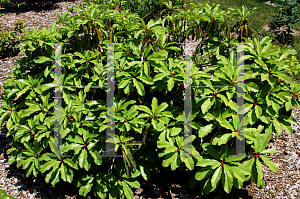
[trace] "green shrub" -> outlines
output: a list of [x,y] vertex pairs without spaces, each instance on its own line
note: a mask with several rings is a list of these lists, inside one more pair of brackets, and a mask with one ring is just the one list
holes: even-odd
[[293,31],[292,30],[294,24],[298,21],[299,21],[299,11],[297,5],[298,4],[296,0],[280,0],[279,4],[275,4],[275,5],[278,9],[277,13],[271,18],[269,28],[270,26],[270,31],[274,32],[276,34],[276,38],[280,43],[285,45],[288,44],[294,44],[294,36],[292,35]]
[[21,30],[24,26],[25,20],[23,19],[18,19],[20,20],[16,20],[14,24],[16,28],[12,29],[11,29],[4,25],[5,24],[0,24],[0,57],[3,58],[14,55],[17,48],[20,43],[20,39],[18,37],[21,32]]
[[236,33],[238,37],[237,38],[239,42],[241,42],[243,37],[250,38],[252,37],[253,31],[254,30],[256,30],[256,28],[250,25],[249,24],[249,16],[252,15],[257,8],[256,7],[254,8],[250,11],[249,12],[247,8],[244,4],[241,11],[239,8],[232,9],[232,10],[235,14],[233,15],[239,19],[237,21],[232,28]]
[[[73,183],[78,187],[80,195],[102,198],[133,198],[133,188],[141,187],[137,177],[149,180],[154,172],[163,172],[168,169],[192,172],[190,187],[199,186],[202,193],[209,193],[219,187],[230,193],[233,186],[241,189],[244,182],[253,181],[259,188],[264,186],[262,163],[275,172],[279,170],[266,154],[278,152],[274,149],[266,148],[273,130],[279,136],[283,129],[289,133],[293,133],[289,122],[295,121],[291,116],[291,109],[296,104],[300,107],[298,99],[300,89],[287,74],[293,73],[290,67],[294,59],[295,50],[272,45],[270,38],[266,37],[261,40],[242,38],[246,40],[245,49],[245,127],[244,132],[246,140],[245,156],[229,156],[236,154],[236,139],[241,139],[237,131],[237,91],[228,87],[220,88],[192,88],[192,124],[187,128],[192,128],[192,135],[185,139],[184,125],[185,121],[184,105],[185,95],[185,63],[182,59],[183,47],[177,43],[181,35],[192,36],[203,39],[204,47],[196,53],[192,61],[192,85],[233,85],[237,83],[237,66],[240,61],[236,59],[236,49],[227,43],[238,41],[232,38],[225,19],[230,17],[232,13],[219,10],[217,5],[200,4],[188,11],[185,6],[169,15],[145,22],[142,17],[123,9],[122,14],[114,9],[119,2],[114,1],[101,4],[87,3],[88,7],[79,6],[73,9],[79,14],[71,16],[66,13],[59,15],[58,28],[54,22],[48,31],[45,27],[38,32],[35,27],[31,32],[24,30],[26,42],[20,45],[26,56],[17,61],[14,71],[4,85],[3,106],[0,107],[0,125],[7,120],[8,136],[12,136],[9,164],[16,162],[17,166],[26,169],[26,175],[36,176],[40,173],[44,173],[46,182],[55,185],[61,181]],[[54,91],[55,75],[53,71],[55,64],[55,43],[70,42],[62,46],[61,64],[62,68],[61,85],[105,85],[107,81],[107,61],[108,47],[98,43],[123,43],[115,46],[114,62],[115,70],[115,136],[113,140],[106,140],[107,117],[106,96],[107,90],[102,89],[65,87],[62,91],[61,117],[62,127],[62,137],[61,155],[53,133],[55,125],[54,110]],[[124,158],[100,157],[106,153],[106,142],[111,143],[115,141],[115,152]],[[213,64],[202,72],[196,61]],[[191,143],[192,151],[188,152],[186,142]],[[175,156],[188,153],[194,156]],[[210,59],[199,58],[206,55]]]

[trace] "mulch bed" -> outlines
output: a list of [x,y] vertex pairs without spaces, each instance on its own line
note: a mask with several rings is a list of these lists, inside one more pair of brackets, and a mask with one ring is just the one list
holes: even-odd
[[[168,198],[213,198],[217,199],[224,198],[300,198],[300,177],[297,169],[300,150],[300,127],[300,111],[296,105],[293,109],[293,117],[297,120],[297,124],[293,125],[294,133],[290,135],[284,132],[280,136],[272,135],[272,138],[268,146],[276,149],[280,152],[270,155],[270,159],[279,167],[279,171],[275,173],[263,165],[265,184],[264,189],[259,189],[253,184],[245,184],[243,189],[233,189],[230,195],[221,190],[217,190],[207,196],[201,196],[197,188],[190,190],[187,185],[188,179],[187,174],[177,171],[172,172],[168,171],[164,171],[159,174],[153,174],[150,182],[146,182],[140,177],[141,188],[135,191],[135,198],[157,198],[161,197]],[[25,173],[22,169],[18,169],[15,164],[8,166],[7,161],[8,157],[5,153],[6,149],[9,148],[10,138],[6,138],[0,135],[0,189],[4,189],[9,194],[13,195],[16,199],[20,198],[24,199],[31,198],[84,198],[78,195],[78,188],[62,182],[54,187],[45,183],[42,174],[37,178],[26,178]],[[61,13],[68,11],[67,7],[83,4],[82,0],[70,1],[42,1],[37,0],[33,1],[26,1],[27,5],[21,5],[19,9],[16,4],[24,1],[10,1],[13,3],[0,10],[6,15],[0,17],[0,22],[11,27],[15,19],[26,18],[28,22],[26,27],[29,31],[34,26],[38,28],[44,26],[48,27],[58,19],[54,11]],[[16,60],[25,55],[19,54],[17,56],[0,59],[0,96],[2,93],[2,87],[4,80],[13,69]],[[0,98],[0,105],[3,103]],[[195,47],[191,44],[191,48]],[[193,49],[188,49],[189,52]]]

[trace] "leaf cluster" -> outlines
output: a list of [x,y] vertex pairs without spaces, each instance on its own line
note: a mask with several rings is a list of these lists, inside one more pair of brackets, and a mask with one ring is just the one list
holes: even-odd
[[12,29],[8,27],[3,24],[0,24],[0,57],[3,58],[15,55],[18,46],[21,42],[20,41],[20,33],[22,32],[21,30],[24,26],[24,24],[26,20],[22,19],[18,19],[20,20],[16,20],[14,24],[16,28]]

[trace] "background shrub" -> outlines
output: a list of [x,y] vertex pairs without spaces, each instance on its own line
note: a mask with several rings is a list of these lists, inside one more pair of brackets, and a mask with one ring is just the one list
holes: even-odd
[[22,19],[18,20],[16,20],[14,24],[16,28],[12,29],[9,28],[3,24],[0,24],[0,57],[3,58],[15,55],[18,48],[18,46],[20,43],[20,33],[22,32],[21,30],[24,26],[24,24],[26,20]]
[[270,31],[274,32],[276,34],[276,38],[280,43],[285,45],[288,44],[294,44],[294,36],[291,34],[293,33],[292,29],[294,24],[298,21],[299,21],[299,12],[297,4],[298,4],[296,0],[287,0],[289,1],[280,0],[278,4],[274,4],[278,9],[278,10],[271,20],[270,23]]

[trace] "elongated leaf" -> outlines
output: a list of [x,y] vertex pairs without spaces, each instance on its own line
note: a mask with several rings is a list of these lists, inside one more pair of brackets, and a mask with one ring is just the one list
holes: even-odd
[[49,161],[43,165],[40,170],[43,174],[44,172],[51,169],[52,168],[53,168],[53,170],[57,169],[60,163],[59,161]]
[[224,166],[223,164],[224,172],[222,174],[222,182],[224,190],[228,193],[230,193],[232,188],[233,182],[233,177],[229,170],[228,166],[225,164]]
[[165,60],[167,58],[168,54],[169,53],[165,50],[163,50],[161,51],[155,52],[151,54],[147,57],[147,60],[158,60],[156,61],[161,60]]
[[130,187],[127,185],[125,181],[122,181],[123,189],[125,194],[127,198],[134,198],[134,195]]
[[222,167],[218,167],[220,168],[216,169],[211,179],[211,183],[213,187],[216,187],[220,179],[222,172]]
[[213,146],[209,144],[210,145],[203,145],[203,147],[207,153],[214,157],[216,159],[220,159],[220,155]]
[[37,57],[36,57],[32,60],[36,63],[42,63],[51,62],[54,60],[48,57],[43,56],[39,56]]
[[168,167],[172,162],[176,161],[177,156],[176,158],[176,152],[172,152],[174,153],[170,153],[166,155],[162,163],[163,168],[164,167]]
[[226,119],[219,117],[221,118],[217,118],[217,120],[220,124],[221,126],[227,129],[230,129],[231,131],[235,131],[234,127],[230,124],[231,123],[226,120]]
[[185,164],[188,169],[192,171],[193,169],[194,171],[194,161],[192,157],[189,156],[185,158],[184,161]]
[[162,104],[158,106],[155,112],[156,114],[164,111],[169,105],[165,102],[162,103]]
[[31,115],[31,114],[36,112],[42,109],[38,106],[34,105],[33,105],[28,108],[29,109],[24,110],[22,114],[20,115],[23,117],[25,117]]
[[177,128],[175,127],[171,129],[171,131],[170,135],[172,136],[176,136],[183,130],[181,128]]
[[169,146],[165,149],[164,153],[169,153],[177,151],[177,147],[175,146]]
[[157,147],[160,148],[165,148],[175,146],[170,143],[166,141],[157,141]]
[[202,180],[213,173],[214,170],[213,170],[208,167],[204,167],[206,168],[203,168],[196,172],[195,178],[197,181],[201,181]]
[[161,80],[168,75],[165,73],[160,73],[156,75],[153,79],[154,82]]
[[207,166],[211,166],[218,162],[217,160],[211,159],[205,159],[201,158],[197,163],[196,166],[207,167]]
[[272,133],[271,131],[269,132],[265,131],[267,132],[264,134],[258,134],[261,136],[258,138],[259,144],[259,148],[257,152],[260,152],[264,150],[269,142],[271,133]]
[[218,145],[222,145],[227,143],[232,134],[230,133],[228,133],[223,135],[219,138],[218,143]]
[[214,98],[207,98],[201,106],[202,113],[205,114],[211,107],[214,103],[215,102]]
[[146,106],[142,105],[138,105],[138,109],[147,113],[150,115],[152,115],[153,114],[151,110]]
[[129,84],[130,80],[131,79],[124,79],[119,83],[118,87],[121,88],[123,88],[127,86]]
[[272,171],[277,172],[278,172],[278,167],[271,161],[270,160],[268,157],[269,156],[264,155],[260,155],[260,156],[264,162]]
[[258,187],[262,187],[264,184],[263,174],[262,165],[258,159],[256,160],[256,164],[257,176],[258,174],[257,178],[257,182],[256,182]]
[[199,137],[202,138],[204,137],[212,131],[213,130],[212,126],[213,128],[213,124],[208,124],[210,125],[207,125],[203,127],[200,128],[198,134]]
[[169,78],[167,86],[169,92],[170,91],[173,89],[174,85],[174,78],[172,77],[170,78]]
[[255,111],[255,115],[256,113],[257,118],[260,118],[262,114],[262,110],[260,106],[256,105],[254,109]]
[[156,97],[155,96],[152,100],[151,106],[153,114],[154,112],[155,114],[158,106],[158,102]]
[[134,85],[136,88],[139,94],[139,95],[144,96],[145,94],[145,90],[143,84],[135,79],[134,77],[133,80]]
[[260,154],[274,153],[278,153],[279,152],[275,149],[271,148],[270,149],[266,149],[260,152]]
[[140,184],[137,180],[130,178],[123,178],[126,183],[130,186],[134,188],[140,188]]
[[140,167],[140,171],[143,178],[147,181],[150,179],[150,175],[151,175],[150,171],[147,166],[141,164]]
[[150,85],[154,84],[153,80],[144,76],[138,76],[137,78],[141,80],[143,82],[149,85]]

